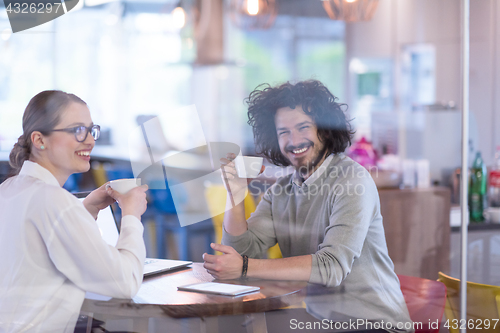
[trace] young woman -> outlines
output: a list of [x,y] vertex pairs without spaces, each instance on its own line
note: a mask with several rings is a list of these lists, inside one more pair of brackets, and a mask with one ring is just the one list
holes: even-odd
[[[145,254],[141,216],[146,210],[146,186],[138,187],[123,195],[103,186],[92,192],[82,203],[62,187],[71,174],[88,171],[91,151],[100,132],[100,126],[93,124],[87,104],[76,96],[59,91],[44,91],[32,98],[23,115],[23,133],[10,153],[10,162],[15,174],[0,185],[0,332],[73,332],[74,328],[86,291],[118,298],[133,298],[142,283]],[[100,209],[105,208],[116,200],[122,209],[121,233],[116,247],[109,246],[102,239],[95,220]]]

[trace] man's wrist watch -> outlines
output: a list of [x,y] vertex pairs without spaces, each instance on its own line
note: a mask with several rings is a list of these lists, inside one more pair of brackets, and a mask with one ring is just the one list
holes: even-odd
[[242,273],[240,279],[245,280],[247,279],[248,263],[248,256],[246,255],[244,255],[242,256],[243,260]]

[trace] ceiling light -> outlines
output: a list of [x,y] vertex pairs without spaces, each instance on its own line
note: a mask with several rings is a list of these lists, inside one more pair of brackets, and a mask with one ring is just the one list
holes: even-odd
[[247,0],[247,13],[250,15],[257,15],[259,11],[259,0]]
[[228,10],[232,23],[240,28],[249,30],[254,29],[267,29],[273,25],[277,14],[277,5],[276,0],[230,0]]
[[174,22],[174,26],[180,29],[184,27],[186,23],[186,14],[183,8],[179,6],[174,9],[171,14],[172,14],[173,22]]
[[323,0],[322,3],[325,10],[331,19],[336,20],[342,20],[348,22],[362,21],[366,21],[370,20],[373,16],[376,10],[379,0]]

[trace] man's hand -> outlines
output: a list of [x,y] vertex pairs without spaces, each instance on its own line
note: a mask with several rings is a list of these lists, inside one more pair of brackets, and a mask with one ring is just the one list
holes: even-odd
[[222,179],[225,187],[228,192],[233,198],[237,196],[242,190],[246,189],[247,185],[247,179],[238,177],[236,169],[234,160],[237,156],[233,153],[228,153],[226,158],[221,158],[220,160],[222,172]]
[[[239,196],[242,192],[241,191],[246,189],[248,183],[252,180],[245,178],[240,178],[237,173],[234,160],[237,156],[233,153],[228,153],[226,157],[220,159],[222,174],[222,180],[226,189],[231,196],[235,197]],[[265,166],[262,166],[259,174],[265,171]]]
[[84,199],[83,203],[85,207],[91,214],[97,220],[97,216],[100,210],[106,208],[111,204],[115,202],[115,199],[108,195],[106,188],[107,183],[93,191]]
[[206,268],[209,273],[217,279],[223,280],[228,279],[237,279],[241,277],[243,264],[243,259],[241,255],[232,247],[220,244],[211,243],[212,249],[219,251],[223,253],[223,255],[212,255],[205,253],[203,254],[204,264],[204,268]]

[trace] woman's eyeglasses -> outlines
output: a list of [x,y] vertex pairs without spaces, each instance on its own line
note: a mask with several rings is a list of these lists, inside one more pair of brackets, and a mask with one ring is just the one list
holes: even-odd
[[84,142],[86,139],[88,135],[90,132],[95,141],[99,138],[100,134],[100,126],[98,125],[94,125],[89,127],[83,126],[79,126],[70,128],[62,129],[55,129],[50,131],[61,131],[69,133],[74,133],[75,137],[75,139],[79,142]]

